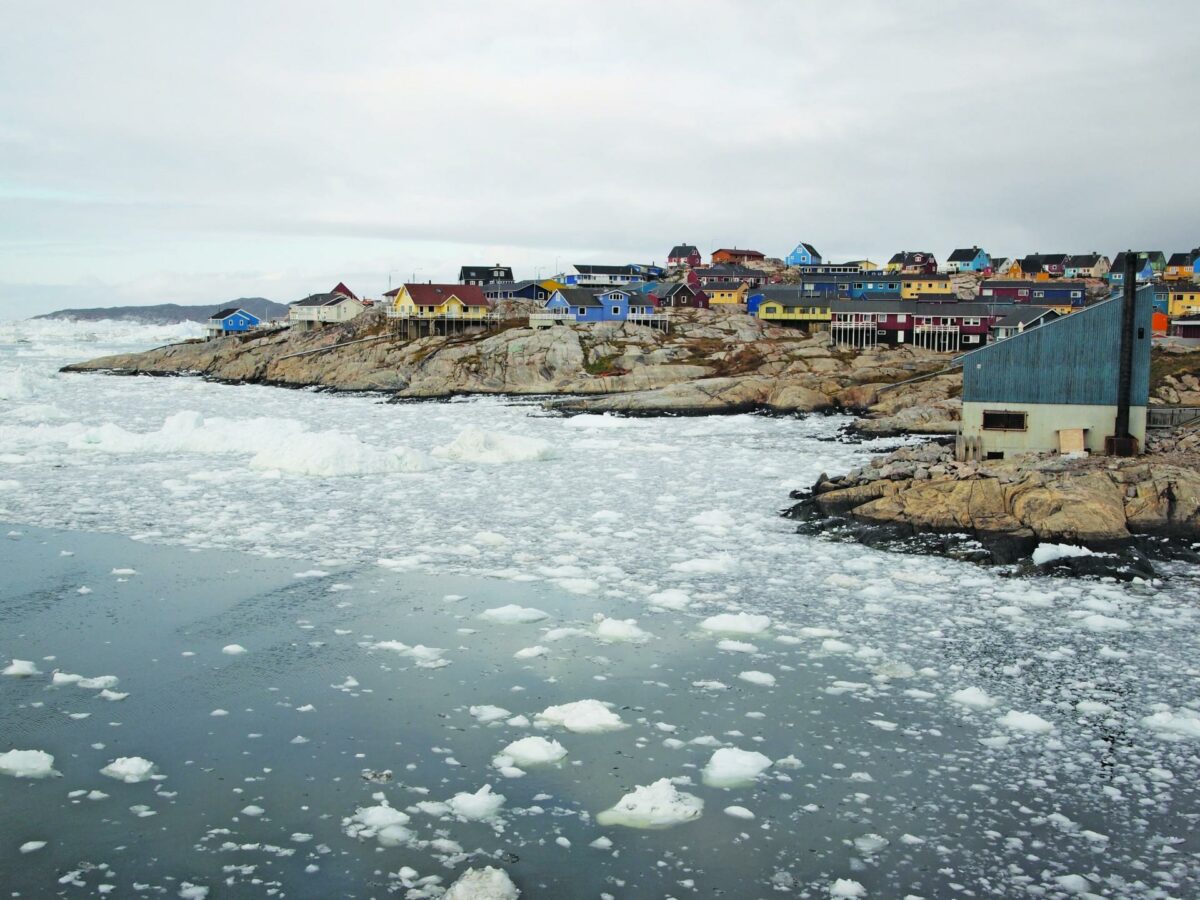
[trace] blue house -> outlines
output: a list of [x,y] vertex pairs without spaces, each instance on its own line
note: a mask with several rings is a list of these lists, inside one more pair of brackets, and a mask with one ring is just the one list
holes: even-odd
[[946,262],[946,271],[951,272],[984,272],[991,269],[991,260],[989,254],[978,247],[956,249],[951,253]]
[[820,254],[813,245],[801,241],[785,259],[787,266],[813,265],[821,265],[823,260]]
[[544,283],[536,280],[524,280],[516,282],[498,282],[486,285],[482,289],[485,296],[494,303],[503,300],[521,299],[542,302],[548,300],[551,292]]
[[649,315],[655,312],[653,301],[639,291],[632,289],[593,289],[568,287],[554,291],[544,307],[546,313],[557,313],[581,323],[612,322],[624,322],[632,315]]
[[261,324],[261,320],[252,314],[240,308],[226,308],[214,313],[206,322],[206,334],[207,338],[219,337],[228,334],[243,333]]
[[[1124,281],[1126,253],[1122,251],[1114,258],[1111,268],[1107,276],[1109,283],[1114,287],[1119,287],[1123,285]],[[1154,271],[1152,262],[1148,254],[1139,253],[1137,262],[1136,283],[1148,283],[1154,279]]]
[[1069,305],[1073,307],[1081,307],[1086,305],[1087,299],[1086,283],[1079,281],[1035,281],[1029,284],[1030,294],[1029,302],[1033,305]]
[[867,299],[890,300],[896,300],[901,299],[902,281],[898,272],[878,275],[866,275],[850,280],[843,279],[848,286],[848,295],[850,299],[859,300]]
[[648,271],[651,267],[630,264],[617,266],[607,265],[577,264],[569,267],[558,280],[570,286],[622,285],[641,282],[647,280]]

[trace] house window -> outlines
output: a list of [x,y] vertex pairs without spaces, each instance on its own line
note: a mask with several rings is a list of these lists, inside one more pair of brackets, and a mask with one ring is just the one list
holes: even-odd
[[577,315],[581,316],[585,316],[587,311],[583,308],[579,308],[577,311]]
[[907,314],[900,314],[896,316],[896,323],[902,324],[907,322]]
[[1033,295],[1036,298],[1045,298],[1045,291],[1035,291]]
[[1080,297],[1082,296],[1082,292],[1078,291],[1072,291],[1071,293],[1071,297],[1076,298]]
[[984,430],[1021,431],[1027,431],[1027,413],[1011,411],[984,411],[982,426]]
[[968,344],[975,343],[979,342],[979,335],[963,335],[963,342]]
[[1018,291],[1019,296],[1028,296],[1029,292],[1028,289],[1022,289]]
[[980,325],[981,321],[979,318],[966,318],[962,321],[964,326],[976,326]]

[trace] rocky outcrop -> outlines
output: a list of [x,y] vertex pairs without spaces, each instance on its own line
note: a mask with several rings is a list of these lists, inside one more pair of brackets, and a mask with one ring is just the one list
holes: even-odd
[[1128,459],[1028,456],[986,463],[956,463],[949,448],[929,443],[879,457],[865,467],[838,478],[822,477],[809,492],[801,492],[789,514],[806,522],[809,529],[829,529],[877,543],[924,534],[956,534],[973,542],[990,561],[1009,562],[1028,555],[1038,543],[1071,543],[1110,552],[1130,546],[1136,536],[1183,537],[1193,540],[1200,535],[1200,454],[1175,453]]
[[563,395],[572,399],[553,404],[562,411],[638,414],[706,414],[761,410],[788,412],[878,409],[887,419],[881,431],[922,427],[929,431],[954,430],[953,384],[943,378],[892,389],[895,384],[942,368],[946,357],[909,348],[852,353],[833,346],[828,338],[763,323],[739,310],[676,311],[670,333],[619,323],[529,329],[516,319],[498,331],[403,339],[379,312],[369,312],[348,323],[305,333],[279,331],[173,345],[144,353],[109,357],[67,367],[67,371],[99,371],[130,374],[193,374],[224,381],[393,392],[399,398],[433,398],[482,393]]

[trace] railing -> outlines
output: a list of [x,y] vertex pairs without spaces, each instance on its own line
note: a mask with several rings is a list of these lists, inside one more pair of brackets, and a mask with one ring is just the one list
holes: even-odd
[[1153,406],[1147,408],[1147,428],[1169,428],[1188,423],[1200,419],[1200,407],[1161,407]]
[[386,318],[407,320],[434,321],[491,322],[501,320],[501,316],[495,312],[490,312],[480,315],[468,315],[445,313],[430,313],[414,312],[408,309],[398,309],[389,306],[385,311]]
[[662,313],[650,314],[640,313],[642,314],[628,314],[626,321],[636,324],[643,324],[655,326],[668,323],[670,320],[670,315]]
[[536,327],[543,325],[570,324],[577,322],[575,315],[565,311],[560,313],[541,312],[528,314],[529,326]]

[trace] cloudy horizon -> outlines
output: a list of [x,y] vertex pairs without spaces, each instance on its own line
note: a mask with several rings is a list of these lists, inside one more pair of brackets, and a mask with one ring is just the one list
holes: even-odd
[[799,241],[811,242],[830,260],[886,258],[899,249],[928,249],[942,259],[956,246],[980,245],[996,255],[1154,248],[1170,253],[1200,245],[1200,179],[1192,162],[1200,131],[1200,71],[1192,47],[1192,5],[1168,0],[1139,6],[1137,29],[1120,3],[760,2],[670,2],[654,4],[450,3],[212,3],[183,8],[147,2],[15,4],[6,9],[0,47],[0,319],[70,307],[158,303],[213,304],[253,295],[288,302],[341,281],[371,297],[405,280],[453,281],[461,264],[511,264],[517,277],[535,277],[575,262],[662,262],[673,244],[752,247],[782,257]]

